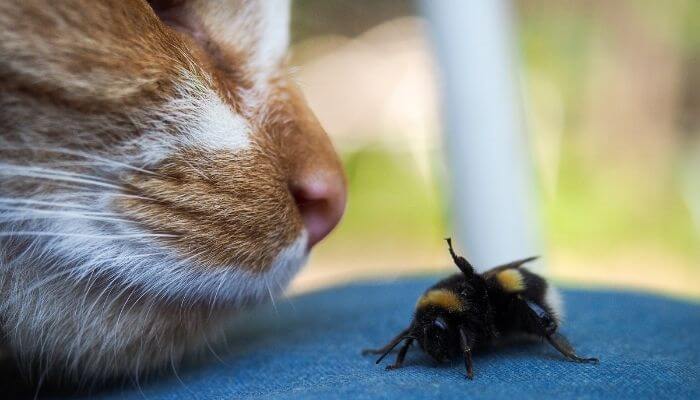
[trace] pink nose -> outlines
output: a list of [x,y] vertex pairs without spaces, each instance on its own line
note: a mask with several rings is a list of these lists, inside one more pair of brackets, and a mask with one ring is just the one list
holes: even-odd
[[309,249],[327,236],[339,222],[344,212],[346,203],[346,191],[344,179],[341,175],[330,173],[317,173],[302,178],[292,183],[290,188],[302,217],[304,224],[309,236]]

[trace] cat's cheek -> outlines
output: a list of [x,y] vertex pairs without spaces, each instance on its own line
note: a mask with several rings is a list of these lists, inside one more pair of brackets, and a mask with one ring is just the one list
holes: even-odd
[[309,233],[287,185],[285,172],[270,151],[264,151],[259,144],[255,150],[238,151],[184,150],[171,155],[149,174],[137,172],[124,178],[126,189],[135,195],[115,197],[109,208],[131,222],[124,233],[146,234],[154,236],[131,245],[127,251],[136,254],[159,254],[147,260],[139,259],[137,264],[127,261],[120,265],[106,266],[119,275],[121,280],[139,287],[147,293],[156,293],[171,298],[234,305],[258,302],[282,291],[306,261],[309,244]]

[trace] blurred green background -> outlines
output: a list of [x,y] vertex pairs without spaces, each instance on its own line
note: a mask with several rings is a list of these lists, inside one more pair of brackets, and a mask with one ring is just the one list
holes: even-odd
[[[514,41],[518,50],[520,89],[530,152],[535,166],[548,276],[566,285],[627,287],[700,299],[700,1],[604,0],[522,0],[513,2]],[[294,72],[318,117],[331,136],[345,164],[349,182],[349,201],[346,216],[338,229],[315,250],[309,264],[293,284],[293,292],[351,280],[450,271],[450,263],[441,238],[450,235],[450,207],[446,194],[447,168],[441,141],[439,85],[425,22],[413,1],[354,1],[296,0],[293,11],[293,65],[299,66]]]

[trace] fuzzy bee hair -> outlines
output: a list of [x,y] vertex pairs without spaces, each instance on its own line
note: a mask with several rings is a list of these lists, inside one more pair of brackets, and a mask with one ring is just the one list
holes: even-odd
[[472,349],[489,345],[501,336],[514,335],[533,335],[544,338],[558,351],[568,359],[577,362],[597,362],[597,359],[579,357],[565,337],[558,332],[562,320],[561,301],[558,292],[543,278],[522,266],[537,257],[531,257],[495,267],[481,274],[476,273],[468,261],[454,252],[451,239],[446,239],[454,262],[461,272],[439,281],[418,298],[411,324],[382,348],[365,350],[364,354],[380,354],[377,364],[399,344],[403,342],[396,359],[387,369],[400,368],[411,345],[416,341],[423,350],[440,363],[458,354],[464,357],[466,376],[470,379],[474,377],[472,355]]

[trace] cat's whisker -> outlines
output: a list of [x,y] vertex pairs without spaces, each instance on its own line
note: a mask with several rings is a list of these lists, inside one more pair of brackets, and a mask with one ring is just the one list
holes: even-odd
[[106,235],[81,234],[77,233],[52,232],[40,231],[0,231],[0,237],[24,236],[47,237],[68,237],[92,239],[111,240],[128,239],[151,238],[177,238],[180,236],[169,234],[128,234]]
[[192,170],[195,173],[201,177],[202,177],[202,179],[206,181],[210,181],[212,179],[209,177],[203,172],[198,168],[193,165],[189,160],[185,160],[185,162]]
[[60,214],[48,215],[13,214],[11,213],[0,213],[0,222],[14,222],[38,220],[59,219],[63,218],[76,219],[83,219],[104,222],[127,223],[133,222],[125,219],[92,216],[75,214],[77,215]]
[[[88,168],[96,170],[106,167],[112,167],[111,163],[107,163],[96,161],[63,161],[59,162],[52,162],[52,166],[64,167],[73,168]],[[125,165],[119,165],[118,168],[113,168],[113,174],[121,171],[119,168],[135,171],[149,175],[161,178],[166,178],[166,176],[162,174],[152,171],[144,169],[137,167]]]
[[134,221],[123,218],[119,214],[106,212],[98,212],[82,210],[39,209],[35,208],[24,207],[4,206],[0,205],[0,222],[13,222],[39,220],[68,218],[71,219],[81,219],[98,221],[103,222],[111,222],[128,224]]
[[44,209],[40,209],[24,207],[6,206],[0,206],[0,214],[4,211],[17,211],[29,213],[46,214],[59,214],[74,216],[96,216],[115,217],[119,217],[121,214],[107,212],[103,212],[75,210],[66,210]]
[[29,178],[42,179],[61,182],[69,182],[120,190],[125,189],[121,186],[99,180],[95,180],[96,178],[81,174],[52,171],[41,168],[31,167],[21,167],[4,165],[0,164],[0,175],[24,177]]
[[120,256],[104,258],[95,258],[90,261],[97,264],[102,263],[118,261],[128,261],[132,260],[145,258],[159,256],[163,255],[160,253],[149,253],[145,254],[140,254],[128,256]]
[[191,254],[188,256],[180,260],[181,265],[186,265],[190,263],[191,261],[196,259],[207,253],[207,250],[203,250],[196,253]]
[[66,195],[66,197],[80,197],[101,196],[106,195],[114,197],[118,197],[135,199],[156,202],[160,201],[154,198],[138,195],[133,194],[116,192],[102,191],[83,191],[81,192],[74,192]]
[[218,285],[209,303],[210,308],[209,317],[211,317],[215,306],[216,306],[222,286],[226,283],[226,282],[227,281],[222,279]]
[[11,146],[10,150],[29,150],[37,152],[44,152],[68,155],[79,157],[92,160],[98,161],[101,163],[95,163],[92,165],[109,165],[128,169],[152,175],[156,175],[161,176],[158,173],[145,169],[120,161],[113,160],[105,157],[79,151],[60,148],[51,148],[31,146]]
[[30,286],[25,290],[26,293],[30,293],[54,280],[66,275],[70,275],[74,272],[70,269],[69,269],[53,274],[45,278],[36,282]]
[[46,201],[27,199],[10,198],[6,197],[0,197],[0,204],[22,204],[42,206],[50,207],[73,208],[86,209],[90,209],[90,207],[85,205],[74,203],[65,203]]
[[265,285],[267,289],[272,306],[275,311],[276,315],[279,315],[279,313],[272,291],[266,279],[265,284]]
[[19,173],[31,173],[39,175],[44,174],[51,175],[72,177],[107,183],[112,183],[111,181],[105,178],[88,174],[69,171],[62,169],[54,168],[52,163],[52,168],[48,168],[40,166],[31,166],[19,164],[0,164],[3,168],[4,171],[19,171]]

